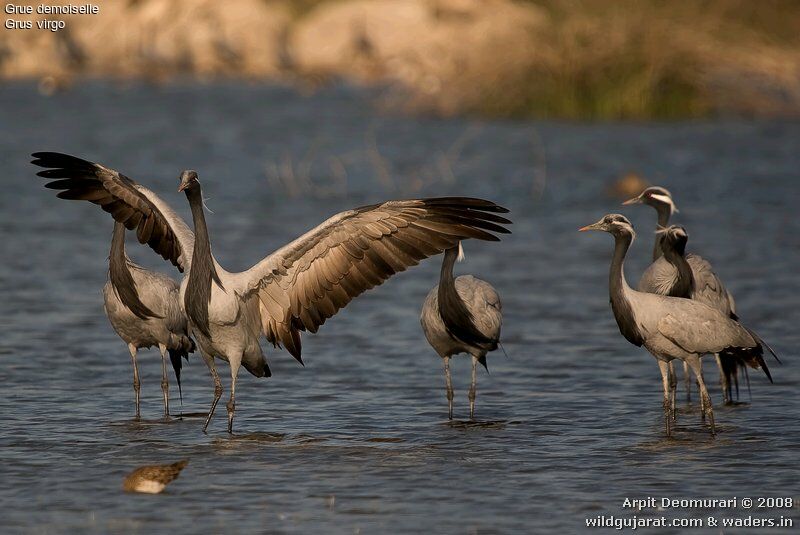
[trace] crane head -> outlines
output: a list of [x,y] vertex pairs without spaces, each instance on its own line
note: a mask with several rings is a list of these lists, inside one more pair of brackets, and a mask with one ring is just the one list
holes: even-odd
[[672,225],[671,226],[657,230],[656,233],[662,236],[661,246],[663,251],[673,250],[682,256],[685,254],[685,250],[688,239],[688,234],[683,226]]
[[196,171],[192,170],[184,170],[180,177],[180,182],[178,192],[181,192],[187,189],[192,188],[199,184],[198,175]]
[[628,234],[632,236],[635,235],[632,224],[630,222],[625,216],[618,214],[608,214],[595,223],[590,225],[585,226],[579,229],[580,232],[595,230],[608,232],[614,235]]
[[647,204],[657,209],[668,209],[670,215],[679,212],[675,204],[669,191],[663,187],[657,186],[645,188],[638,196],[627,200],[622,203],[623,205],[642,204]]

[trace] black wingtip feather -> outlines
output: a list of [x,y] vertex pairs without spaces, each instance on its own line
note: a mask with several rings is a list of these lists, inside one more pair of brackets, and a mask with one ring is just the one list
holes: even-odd
[[774,384],[774,382],[768,367],[763,357],[759,357],[759,363],[761,368],[769,379],[770,383]]
[[176,377],[176,381],[179,389],[179,394],[181,405],[182,407],[182,401],[181,372],[182,367],[181,356],[185,357],[188,362],[188,356],[185,351],[169,349],[168,351],[171,363]]
[[759,343],[754,347],[743,348],[741,347],[730,347],[725,349],[719,353],[721,362],[723,362],[723,371],[725,371],[725,361],[728,360],[735,362],[731,365],[735,376],[736,370],[736,366],[742,366],[747,365],[755,369],[762,369],[772,384],[774,383],[767,365],[763,357],[763,346]]
[[748,328],[743,326],[748,333],[752,336],[757,343],[767,348],[767,349],[779,364],[783,364],[778,356],[768,343],[767,343],[756,333],[752,330]]
[[92,162],[73,156],[61,153],[53,152],[36,152],[31,155],[35,158],[31,162],[35,166],[57,169],[66,169],[76,171],[86,171],[94,169],[96,165]]
[[[739,372],[739,366],[737,360],[737,358],[731,355],[720,355],[720,363],[724,377],[725,376],[727,385],[725,394],[726,394],[727,399],[732,400],[732,385]],[[738,399],[738,392],[737,397]]]
[[421,199],[427,205],[441,205],[445,206],[452,205],[456,207],[467,207],[497,213],[509,213],[508,209],[488,200],[470,197],[437,197],[433,198]]

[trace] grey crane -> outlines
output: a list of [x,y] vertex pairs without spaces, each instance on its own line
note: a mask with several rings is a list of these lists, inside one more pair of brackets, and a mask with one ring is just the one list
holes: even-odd
[[[733,319],[738,319],[735,310],[735,301],[707,260],[695,254],[686,254],[685,258],[691,268],[694,284],[691,293],[687,294],[679,283],[677,268],[663,257],[661,242],[664,235],[657,231],[653,251],[653,262],[644,272],[637,287],[639,291],[693,299],[713,307]],[[657,230],[667,227],[672,214],[678,211],[670,192],[663,187],[655,186],[643,190],[640,195],[625,201],[623,205],[645,204],[654,208],[658,215]],[[724,356],[715,355],[724,401],[731,402],[731,380],[736,380],[739,370],[735,360],[728,359],[723,363]],[[684,376],[687,399],[691,400],[691,381],[688,366],[684,361]]]
[[188,333],[187,320],[181,309],[179,301],[179,285],[172,279],[162,274],[144,268],[130,261],[125,252],[125,225],[115,222],[109,258],[109,279],[103,288],[104,306],[106,314],[115,332],[127,344],[133,364],[133,382],[136,410],[136,419],[140,418],[140,384],[137,360],[138,349],[158,346],[162,359],[162,389],[165,417],[169,417],[169,383],[167,379],[166,355],[168,354],[176,376],[176,380],[180,391],[181,356],[188,359],[188,354],[195,350],[195,345]]
[[453,419],[453,390],[450,371],[450,357],[463,352],[472,356],[472,367],[471,386],[469,391],[470,419],[474,419],[474,409],[476,393],[476,369],[479,362],[487,369],[486,354],[498,348],[502,321],[502,305],[496,290],[487,282],[470,275],[463,275],[454,279],[453,270],[456,259],[463,259],[463,251],[460,241],[458,246],[445,250],[439,284],[430,291],[423,304],[420,319],[423,331],[429,343],[443,360],[449,409],[449,419]]
[[507,233],[508,220],[497,215],[508,210],[486,200],[457,197],[389,201],[342,212],[261,260],[246,272],[234,273],[224,270],[214,258],[202,204],[202,192],[197,172],[187,170],[181,173],[179,191],[185,192],[193,218],[195,233],[158,196],[113,169],[64,154],[45,152],[35,153],[33,164],[49,168],[38,175],[55,180],[47,186],[59,190],[62,197],[88,200],[99,205],[129,229],[137,228],[137,238],[185,272],[180,288],[180,300],[200,352],[211,373],[215,386],[213,401],[204,425],[205,432],[223,391],[215,365],[215,356],[229,363],[231,374],[230,398],[226,406],[228,413],[228,431],[232,433],[237,375],[241,365],[257,378],[271,375],[258,341],[262,335],[275,347],[283,346],[302,364],[300,330],[315,333],[324,322],[358,295],[422,260],[457,245],[458,241],[469,238],[498,241],[497,233]]
[[671,436],[674,407],[669,361],[678,359],[688,363],[699,384],[703,419],[708,419],[712,436],[715,432],[712,403],[702,376],[700,358],[706,354],[719,354],[735,358],[740,364],[763,369],[768,378],[773,381],[763,357],[763,344],[748,329],[718,310],[698,301],[637,291],[630,288],[625,278],[623,265],[626,254],[635,236],[631,223],[621,214],[608,214],[594,224],[583,227],[579,231],[598,230],[614,235],[615,247],[609,274],[609,290],[612,310],[621,333],[628,341],[637,346],[643,346],[657,359],[662,376],[666,433]]
[[[706,300],[697,297],[697,291],[692,268],[688,260],[685,250],[689,235],[683,227],[673,225],[657,232],[662,235],[661,242],[663,257],[675,270],[677,274],[674,285],[668,295],[675,297],[689,298],[701,302]],[[720,373],[723,380],[724,394],[726,403],[732,399],[731,382],[737,384],[737,397],[738,389],[737,371],[742,370],[746,373],[747,368],[740,365],[737,359],[725,355],[715,354],[716,361],[720,369]],[[754,332],[748,329],[755,340],[760,343],[770,352],[777,362],[781,362],[775,351]],[[740,320],[734,313],[729,313],[729,317],[737,321]],[[706,303],[724,313],[724,310]]]

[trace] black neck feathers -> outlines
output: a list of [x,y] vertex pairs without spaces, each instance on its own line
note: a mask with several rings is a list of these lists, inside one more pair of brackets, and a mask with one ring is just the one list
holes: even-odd
[[195,326],[201,333],[210,338],[208,309],[211,298],[212,281],[216,283],[220,288],[224,289],[216,270],[211,252],[211,245],[202,205],[202,193],[199,185],[186,189],[186,195],[190,205],[195,229],[195,238],[189,277],[184,299],[184,304],[187,314]]
[[[656,208],[658,215],[658,230],[665,228],[669,225],[669,221],[671,214],[671,207],[657,204]],[[663,239],[663,235],[657,232],[655,240],[653,254],[653,262],[662,256],[662,250],[661,243]]]
[[638,328],[631,305],[624,292],[626,284],[624,279],[623,266],[625,256],[633,238],[630,234],[615,235],[615,248],[609,276],[609,283],[610,299],[614,315],[621,333],[629,342],[640,347],[644,342],[644,338]]
[[438,306],[440,315],[449,335],[453,338],[471,346],[486,350],[493,350],[497,348],[498,340],[493,340],[483,335],[475,326],[472,314],[456,290],[453,268],[458,255],[458,246],[445,250],[438,289]]
[[125,226],[121,223],[115,222],[112,238],[109,259],[109,279],[115,293],[122,303],[134,314],[141,319],[160,317],[141,302],[136,285],[130,270],[125,252]]
[[695,282],[691,268],[685,257],[685,249],[686,241],[682,239],[676,242],[664,236],[662,239],[662,249],[665,259],[677,269],[677,277],[667,296],[686,298],[691,299],[695,289]]

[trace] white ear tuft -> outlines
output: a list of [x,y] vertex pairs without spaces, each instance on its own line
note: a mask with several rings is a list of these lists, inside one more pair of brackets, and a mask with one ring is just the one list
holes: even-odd
[[654,194],[650,197],[661,202],[669,205],[670,209],[670,214],[673,214],[679,212],[673,200],[670,196],[666,195],[658,194]]
[[460,262],[464,260],[465,256],[461,241],[459,241],[458,246],[458,252],[457,261]]
[[201,200],[203,206],[209,213],[214,214],[214,212],[210,209],[206,203],[206,201],[210,199],[211,198],[207,198],[203,197]]

